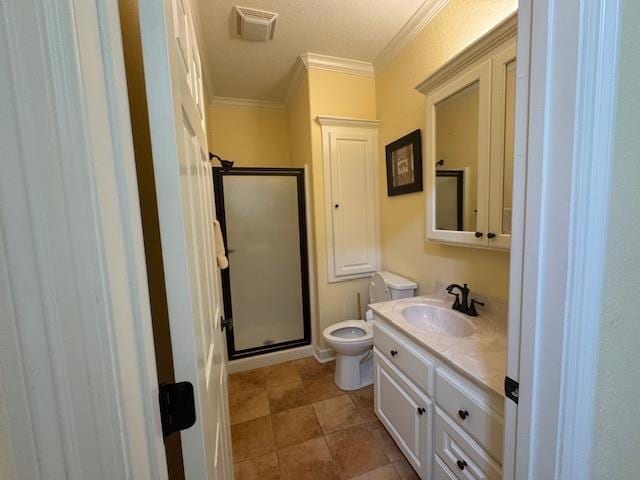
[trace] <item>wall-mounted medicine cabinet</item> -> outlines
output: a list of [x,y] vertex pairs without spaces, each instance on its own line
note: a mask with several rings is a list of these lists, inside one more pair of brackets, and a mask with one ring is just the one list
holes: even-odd
[[462,52],[419,85],[417,89],[426,96],[426,130],[424,150],[426,197],[426,240],[491,249],[509,249],[511,232],[512,186],[513,182],[517,19],[514,15]]

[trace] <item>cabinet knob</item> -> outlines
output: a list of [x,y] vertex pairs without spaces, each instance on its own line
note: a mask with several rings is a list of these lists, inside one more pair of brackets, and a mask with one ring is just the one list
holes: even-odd
[[391,356],[395,357],[398,353],[397,350],[391,350],[390,352]]
[[459,417],[463,420],[464,420],[469,416],[469,412],[466,410],[459,410],[458,413]]
[[417,409],[417,413],[422,416],[425,411],[425,409],[421,407],[418,407]]
[[335,209],[338,209],[340,205],[336,203],[334,206]]
[[477,238],[481,238],[483,235],[483,233],[481,232],[475,232],[475,237]]
[[487,235],[488,238],[491,239],[495,238],[496,236],[496,234],[491,232],[490,231]]
[[464,470],[467,465],[467,462],[463,460],[459,460],[456,462],[458,467],[461,471]]

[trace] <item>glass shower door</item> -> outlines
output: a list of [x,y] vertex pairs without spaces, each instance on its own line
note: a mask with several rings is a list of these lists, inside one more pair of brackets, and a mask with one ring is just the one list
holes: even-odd
[[229,259],[229,268],[223,271],[223,293],[227,320],[232,318],[232,328],[227,330],[228,351],[230,359],[246,357],[266,352],[310,344],[310,336],[306,231],[304,196],[304,171],[300,169],[269,169],[236,168],[229,170],[214,169],[217,206]]

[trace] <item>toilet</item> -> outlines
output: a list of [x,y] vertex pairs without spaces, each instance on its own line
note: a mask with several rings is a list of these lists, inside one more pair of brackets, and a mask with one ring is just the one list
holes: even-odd
[[[343,390],[355,390],[371,384],[373,380],[372,360],[373,332],[373,313],[367,309],[364,320],[348,320],[336,323],[324,329],[323,336],[325,340],[337,353],[334,380],[337,386]],[[415,282],[390,272],[375,272],[371,278],[369,286],[370,303],[376,303],[396,299],[414,297],[417,286]]]

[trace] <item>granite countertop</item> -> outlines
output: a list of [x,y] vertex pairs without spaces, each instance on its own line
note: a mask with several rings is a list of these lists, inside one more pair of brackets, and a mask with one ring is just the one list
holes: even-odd
[[470,378],[501,396],[504,392],[504,378],[506,374],[507,344],[507,326],[504,318],[500,319],[496,309],[494,316],[489,309],[476,318],[463,315],[474,327],[473,333],[466,337],[453,337],[433,329],[426,330],[415,326],[408,322],[402,314],[402,309],[409,304],[424,303],[451,309],[451,300],[438,295],[430,295],[377,303],[368,305],[376,315],[401,331],[418,344]]

